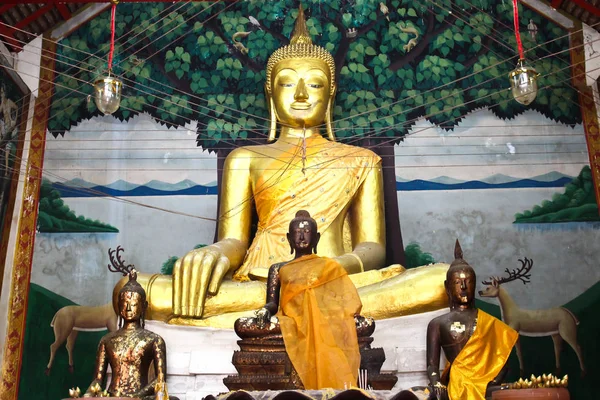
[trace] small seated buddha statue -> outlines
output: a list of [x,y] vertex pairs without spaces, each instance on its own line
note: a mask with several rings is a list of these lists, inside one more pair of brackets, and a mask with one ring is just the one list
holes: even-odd
[[[313,44],[308,32],[301,7],[289,45],[277,49],[267,62],[265,87],[270,115],[269,144],[239,147],[228,155],[223,168],[218,223],[218,242],[191,251],[176,262],[172,276],[140,274],[138,280],[151,295],[148,318],[183,325],[230,327],[239,316],[263,306],[269,267],[273,264],[287,260],[289,256],[286,238],[288,225],[297,209],[309,209],[322,230],[319,245],[320,255],[334,259],[347,271],[358,290],[365,313],[379,319],[434,310],[447,306],[447,300],[441,286],[448,265],[407,270],[398,265],[385,268],[386,246],[381,158],[370,150],[336,142],[332,124],[335,94],[337,89],[334,58],[326,49]],[[258,214],[257,233],[251,238],[252,216]],[[320,134],[323,127],[326,131],[328,140]]]
[[294,260],[287,262],[276,263],[270,267],[268,276],[266,304],[255,313],[255,317],[244,317],[237,320],[234,326],[235,331],[242,340],[238,341],[241,351],[234,353],[233,362],[240,375],[225,377],[224,382],[230,390],[242,389],[248,390],[321,389],[327,388],[340,389],[356,387],[359,369],[364,370],[363,381],[376,389],[390,390],[397,381],[396,375],[380,374],[385,357],[383,349],[370,347],[376,321],[359,315],[362,305],[356,289],[345,270],[335,259],[317,256],[317,246],[321,236],[317,229],[317,224],[308,211],[300,210],[289,224],[287,238]]
[[[444,285],[450,302],[450,311],[430,321],[427,331],[427,372],[430,384],[430,391],[437,400],[485,399],[492,391],[499,389],[507,370],[506,363],[513,347],[518,338],[518,333],[503,322],[476,308],[474,304],[475,297],[476,275],[473,269],[463,258],[462,250],[457,239],[455,247],[455,259],[448,270]],[[440,350],[442,348],[448,362],[443,373],[439,374]]]
[[[132,265],[125,265],[118,255],[123,248],[117,247],[115,260],[113,251],[109,250],[111,261],[113,268],[109,267],[113,272],[118,271],[129,277],[128,281],[119,292],[117,308],[122,324],[118,330],[107,334],[101,339],[98,347],[93,381],[83,397],[94,397],[99,396],[105,384],[108,364],[112,371],[110,386],[104,391],[104,396],[141,398],[145,400],[166,399],[177,399],[168,395],[166,389],[166,348],[164,340],[158,335],[144,328],[144,315],[147,307],[146,294],[142,286],[136,281],[137,273]],[[155,374],[154,379],[149,380],[149,370],[153,363]]]
[[[346,270],[333,259],[316,256],[317,245],[321,236],[317,229],[317,224],[307,211],[301,209],[290,223],[287,238],[292,254],[296,254],[293,261],[274,264],[269,268],[266,305],[256,312],[256,318],[236,320],[235,330],[240,337],[259,336],[261,332],[267,335],[272,335],[279,325],[283,338],[286,351],[306,390],[327,388],[342,389],[356,385],[360,363],[360,356],[355,319],[362,306],[356,288],[349,279]],[[271,323],[271,317],[277,313],[277,321]],[[319,330],[319,335],[310,334],[315,330]]]

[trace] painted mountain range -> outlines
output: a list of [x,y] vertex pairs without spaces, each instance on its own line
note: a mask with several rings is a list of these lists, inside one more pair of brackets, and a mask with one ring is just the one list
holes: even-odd
[[107,185],[98,185],[78,178],[64,182],[53,182],[53,187],[58,190],[63,198],[74,197],[133,196],[164,196],[187,195],[217,195],[217,186],[216,182],[212,182],[205,185],[201,185],[187,179],[176,183],[169,183],[153,180],[144,184],[137,184],[119,180]]
[[[62,198],[75,197],[131,196],[217,195],[217,182],[208,183],[204,185],[198,184],[188,179],[175,183],[169,183],[153,180],[143,184],[137,184],[121,180],[105,185],[100,185],[78,178],[63,182],[53,182],[52,186],[59,191]],[[524,179],[498,174],[479,180],[461,180],[449,177],[443,176],[428,180],[407,180],[397,176],[396,187],[398,191],[437,190],[484,189],[517,188],[552,187],[563,187],[571,181],[573,177],[557,172],[551,172],[546,174]]]
[[525,179],[500,174],[496,174],[480,180],[461,180],[445,176],[435,178],[427,180],[408,180],[397,177],[396,187],[398,191],[437,190],[453,190],[476,189],[502,189],[551,187],[563,187],[571,181],[573,177],[554,171],[549,173]]

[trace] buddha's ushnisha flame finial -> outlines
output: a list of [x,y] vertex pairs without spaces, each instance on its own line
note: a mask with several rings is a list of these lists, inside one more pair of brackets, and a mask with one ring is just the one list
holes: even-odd
[[300,4],[298,14],[293,32],[290,40],[290,44],[311,44],[313,43],[308,31],[305,18],[303,9],[302,4]]
[[463,252],[460,244],[458,239],[457,238],[455,245],[454,255],[455,259],[463,259]]
[[462,267],[467,266],[471,266],[464,260],[463,251],[459,242],[457,238],[455,245],[454,254],[455,259],[454,260],[451,264],[451,268],[454,267]]
[[322,61],[328,66],[330,83],[330,89],[333,93],[336,87],[335,76],[335,63],[332,55],[324,48],[313,44],[307,28],[303,8],[300,6],[293,33],[289,44],[275,50],[268,60],[266,68],[266,78],[265,87],[268,93],[271,93],[272,80],[272,69],[281,61],[291,59],[317,59]]

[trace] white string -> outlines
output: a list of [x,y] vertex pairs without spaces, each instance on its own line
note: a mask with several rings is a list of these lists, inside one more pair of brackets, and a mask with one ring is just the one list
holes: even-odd
[[[357,115],[353,115],[342,119],[338,119],[337,122],[347,119],[355,117]],[[450,84],[454,83],[462,79],[464,79],[469,76],[466,76],[449,83]],[[557,38],[547,42],[548,43],[552,42],[553,41],[558,40],[561,38]],[[375,110],[371,110],[370,112],[375,112],[382,108],[381,107]],[[178,117],[186,119],[188,118],[181,116],[178,115]],[[264,118],[254,115],[254,117],[264,119]],[[440,86],[438,88],[430,89],[433,90],[439,90]],[[399,101],[405,101],[408,99],[406,98],[403,99]],[[181,91],[179,92],[184,93],[189,95],[189,94],[185,92]],[[162,85],[164,85],[164,84],[160,82],[156,82]],[[424,93],[420,93],[420,96],[421,95],[428,92],[422,92]],[[464,90],[469,90],[472,88],[468,88]],[[137,113],[137,111],[133,110],[134,113]],[[230,110],[234,111],[238,110],[232,109]],[[75,51],[79,51],[80,50],[74,49]],[[491,68],[494,66],[491,66],[487,68]],[[443,87],[446,85],[442,85],[441,87]],[[191,95],[193,96],[191,97],[197,97],[195,96]],[[347,128],[342,128],[345,129],[349,129]],[[438,101],[440,100],[435,100]]]
[[[246,199],[236,206],[231,209],[224,212],[219,216],[219,219],[232,212],[235,208],[240,207],[254,199],[254,198],[258,193],[251,195],[251,198]],[[551,163],[545,162],[547,163],[528,163],[522,165],[559,165],[557,164],[568,165],[572,164],[575,165],[581,165],[581,163]],[[265,190],[277,184],[289,167],[291,166],[292,161],[291,159],[289,164],[283,169],[281,174],[278,178],[273,184],[266,188],[260,190],[260,191]],[[321,163],[316,164],[318,165],[311,166],[311,168],[320,168],[321,166],[320,164],[330,163],[335,160],[332,160]],[[414,134],[434,127],[429,127],[413,133]],[[476,165],[462,165],[461,167],[478,166]],[[53,174],[46,169],[43,170],[48,174]],[[167,211],[171,212],[173,210],[160,209],[163,211]],[[496,104],[508,101],[511,99],[507,99],[509,100],[504,100]],[[144,171],[150,171],[153,169],[144,169]],[[510,163],[514,166],[520,164]],[[341,168],[335,168],[329,167],[332,169],[343,169]],[[139,205],[147,206],[142,203]],[[136,169],[127,169],[131,171]],[[205,219],[207,218],[201,217],[197,217],[200,218]],[[243,211],[242,207],[239,212]],[[455,165],[451,167],[459,167]],[[399,168],[407,168],[401,166]],[[430,165],[429,167],[435,167]],[[2,150],[6,152],[3,148]],[[444,166],[441,165],[437,167]],[[274,174],[271,178],[275,176]],[[124,198],[120,200],[125,200]],[[107,169],[103,169],[104,171]],[[482,111],[484,110],[479,110]],[[362,150],[357,150],[360,151]],[[59,175],[54,175],[57,176]],[[136,202],[131,202],[134,203]]]
[[[562,51],[561,52],[557,52],[544,57],[542,58],[546,58],[554,55],[559,54],[564,51]],[[170,122],[164,121],[159,118],[155,118],[158,120],[164,122],[162,123],[171,124]],[[471,89],[476,86],[475,84],[475,86],[464,89],[463,92]],[[444,98],[434,100],[436,101],[436,102],[448,97],[450,96],[445,96]],[[485,83],[493,79],[498,79],[496,78],[492,78],[487,81],[482,82],[481,84]],[[178,117],[182,117],[177,114],[171,113],[170,111],[168,112],[172,115],[177,115]],[[128,109],[135,113],[137,113],[137,111],[132,109]],[[404,112],[410,111],[411,110],[415,108],[403,111]],[[398,102],[406,101],[406,99],[403,99]],[[423,106],[426,106],[432,103],[427,103]],[[152,106],[157,109],[161,109],[156,106]],[[376,111],[381,108],[381,107],[376,110],[370,111],[372,112]],[[460,78],[463,79],[469,76],[464,76],[466,77]],[[76,88],[71,90],[76,91]],[[395,114],[393,115],[398,115],[399,113]],[[390,116],[385,116],[387,117],[382,117],[385,118]],[[349,116],[348,118],[344,118],[346,119],[350,118]],[[569,51],[568,49],[565,51]],[[76,79],[78,78],[74,78],[72,79]],[[363,114],[359,114],[357,115],[361,115]],[[403,124],[407,124],[406,122]],[[379,120],[382,119],[381,117]],[[489,66],[492,67],[494,66]],[[473,75],[475,74],[470,74]]]
[[[382,130],[378,132],[375,130],[371,132],[376,132],[374,133],[379,134],[395,127],[395,125],[393,125],[389,127]],[[418,118],[429,118],[438,114],[430,114],[430,115]],[[553,71],[552,73],[545,75],[548,76],[560,72],[561,70],[557,71]],[[365,138],[370,136],[370,132],[363,136],[358,137],[361,138]],[[263,155],[270,158],[278,159],[277,157],[273,157],[262,154]],[[492,93],[487,96],[484,97],[488,97],[494,94],[495,93]],[[246,147],[250,149],[254,146],[249,146],[251,147]],[[397,138],[393,138],[392,140],[397,140]],[[593,58],[600,57],[600,54],[599,56],[596,56]],[[494,105],[489,106],[493,108]],[[550,85],[546,86],[550,88]],[[500,103],[496,103],[498,104],[502,103],[501,101]],[[396,125],[400,125],[402,124],[398,124]],[[256,152],[260,154],[262,153]],[[32,117],[30,118],[33,118],[33,114]],[[558,84],[562,82],[557,83]]]

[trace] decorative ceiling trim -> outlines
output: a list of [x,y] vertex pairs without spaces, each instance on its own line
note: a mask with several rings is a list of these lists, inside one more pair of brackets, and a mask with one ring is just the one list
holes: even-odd
[[109,8],[111,3],[109,2],[103,3],[91,4],[81,9],[69,19],[61,23],[51,30],[49,36],[53,40],[60,40],[68,36],[78,28]]
[[559,25],[564,29],[571,30],[575,28],[575,18],[555,8],[551,5],[545,1],[539,0],[521,0],[521,3],[525,5],[534,10],[543,16]]

